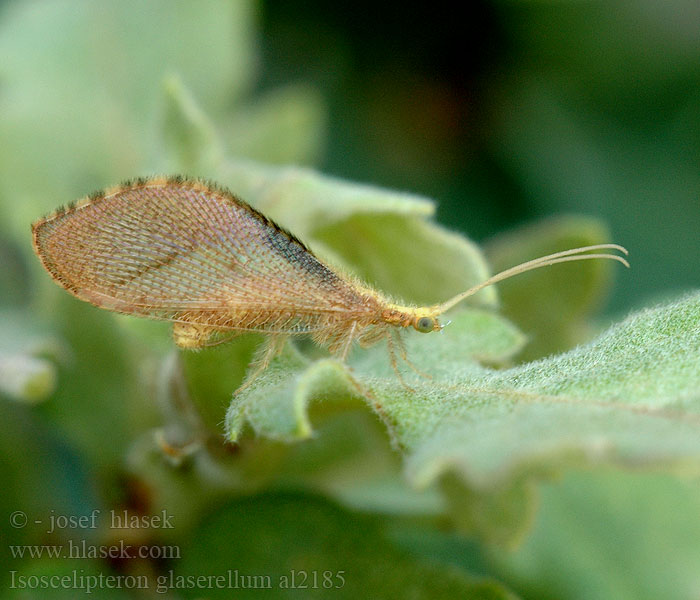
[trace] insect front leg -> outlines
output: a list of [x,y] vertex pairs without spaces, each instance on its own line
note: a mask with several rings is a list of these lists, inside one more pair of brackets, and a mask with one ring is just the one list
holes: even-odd
[[399,353],[403,361],[417,374],[422,377],[429,379],[434,379],[431,375],[423,371],[416,367],[408,357],[406,347],[400,331],[396,329],[392,329],[392,334],[399,350]]
[[411,393],[415,393],[415,390],[408,385],[405,381],[398,367],[398,363],[396,354],[395,343],[395,339],[391,332],[388,331],[386,335],[387,344],[391,366],[398,378],[401,384],[407,391]]

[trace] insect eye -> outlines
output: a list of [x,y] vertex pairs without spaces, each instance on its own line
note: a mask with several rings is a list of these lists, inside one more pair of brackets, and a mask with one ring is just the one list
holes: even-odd
[[427,317],[421,317],[416,321],[414,326],[416,330],[423,333],[427,333],[433,331],[434,327],[434,319]]

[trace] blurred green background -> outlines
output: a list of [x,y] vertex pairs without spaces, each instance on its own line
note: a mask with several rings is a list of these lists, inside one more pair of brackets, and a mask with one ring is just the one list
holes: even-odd
[[[338,545],[310,532],[321,526],[341,540],[348,531],[368,533],[345,539],[339,564],[353,565],[379,597],[393,597],[415,588],[417,597],[509,597],[509,589],[526,598],[658,597],[689,598],[700,595],[697,531],[700,527],[700,494],[694,481],[612,471],[573,473],[544,487],[534,532],[518,550],[494,549],[472,537],[458,535],[431,510],[407,523],[402,515],[354,514],[309,494],[309,486],[290,476],[295,492],[249,500],[290,464],[323,465],[342,452],[321,435],[323,447],[290,459],[278,445],[259,441],[233,451],[214,436],[194,471],[177,472],[152,448],[151,427],[193,427],[167,416],[177,379],[160,364],[170,345],[166,328],[134,325],[78,303],[51,283],[31,251],[29,223],[61,204],[130,177],[189,167],[192,174],[211,175],[209,164],[169,138],[183,133],[172,126],[172,96],[178,96],[208,152],[273,164],[309,165],[326,174],[427,196],[438,202],[437,220],[488,247],[504,231],[550,216],[583,215],[600,220],[611,239],[629,248],[633,270],[611,289],[608,315],[619,314],[699,285],[700,259],[700,5],[696,0],[636,1],[478,1],[467,4],[464,16],[434,5],[411,9],[395,3],[252,1],[3,1],[0,5],[0,386],[2,517],[3,598],[49,598],[47,590],[12,589],[13,573],[109,572],[154,575],[173,565],[167,561],[60,561],[11,557],[8,544],[60,543],[39,525],[12,526],[6,515],[78,515],[117,507],[148,514],[163,506],[176,515],[176,531],[131,531],[134,545],[181,544],[192,573],[211,563],[259,573],[282,566],[269,557],[295,555],[290,568],[323,569]],[[358,417],[360,427],[372,432],[366,448],[387,446],[380,429]],[[644,545],[640,521],[662,538],[658,545]],[[101,597],[152,597],[147,593],[101,590]],[[198,519],[220,505],[222,511],[198,530]],[[203,419],[219,427],[224,404]],[[83,532],[94,542],[105,543],[104,530]],[[357,577],[341,593],[361,593]],[[352,465],[339,479],[352,489]],[[245,459],[228,472],[229,453]],[[398,457],[383,458],[397,471]]]
[[643,303],[647,297],[698,284],[700,213],[700,8],[695,1],[662,2],[471,2],[462,17],[440,10],[397,11],[394,3],[318,3],[269,2],[263,12],[264,85],[289,81],[290,74],[321,89],[329,110],[328,140],[319,164],[325,171],[425,194],[439,201],[438,219],[480,241],[518,223],[564,212],[596,215],[609,224],[615,240],[632,250],[635,276],[614,290],[613,305],[617,310]]

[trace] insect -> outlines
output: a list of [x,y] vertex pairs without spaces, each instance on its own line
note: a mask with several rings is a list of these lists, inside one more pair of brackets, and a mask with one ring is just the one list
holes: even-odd
[[563,262],[590,259],[612,259],[629,266],[626,260],[617,254],[595,252],[607,249],[627,253],[619,244],[604,244],[573,249],[535,259],[504,271],[442,303],[422,308],[398,304],[351,276],[343,274],[322,262],[298,239],[224,188],[206,182],[177,176],[135,180],[87,197],[32,224],[34,248],[45,268],[57,283],[80,299],[110,311],[173,322],[173,339],[179,347],[195,349],[216,344],[245,332],[260,332],[268,336],[243,387],[248,386],[281,350],[288,336],[305,334],[344,361],[354,343],[364,347],[386,340],[392,365],[398,375],[397,353],[410,365],[399,330],[410,327],[423,334],[443,329],[438,318],[452,307],[483,288],[522,272]]

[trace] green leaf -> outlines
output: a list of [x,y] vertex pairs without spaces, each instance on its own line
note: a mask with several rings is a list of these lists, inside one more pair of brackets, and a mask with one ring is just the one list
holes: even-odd
[[[236,437],[245,418],[259,432],[272,437],[308,436],[310,429],[304,408],[316,400],[336,400],[363,389],[368,403],[387,426],[392,441],[404,454],[406,476],[415,486],[424,487],[451,473],[476,494],[493,494],[493,498],[513,497],[522,508],[502,511],[505,523],[482,521],[485,536],[505,543],[524,531],[523,524],[529,517],[525,479],[584,462],[610,462],[630,466],[691,467],[697,472],[700,455],[700,369],[700,292],[681,300],[632,315],[589,344],[558,356],[504,370],[487,369],[474,360],[475,355],[487,360],[506,357],[523,341],[506,323],[493,317],[489,325],[469,311],[458,314],[443,336],[416,334],[407,339],[411,360],[434,377],[431,381],[404,374],[413,389],[409,392],[393,375],[384,348],[374,348],[352,358],[353,373],[328,360],[310,364],[283,356],[249,388],[233,399],[227,422],[229,437]],[[454,509],[474,512],[474,500],[468,497]],[[477,521],[473,516],[465,519],[474,528]],[[514,494],[512,486],[521,486],[523,491]]]
[[177,75],[170,75],[164,80],[165,96],[165,104],[162,129],[166,154],[172,154],[168,162],[179,166],[185,173],[210,172],[216,168],[223,158],[223,147],[213,124]]
[[190,351],[178,351],[189,394],[200,415],[210,427],[211,431],[218,431],[231,395],[231,391],[239,387],[244,379],[248,363],[252,360],[256,346],[260,344],[262,338],[257,335],[245,335],[237,338],[228,343],[194,352]]
[[573,454],[591,460],[615,460],[628,464],[651,463],[662,464],[670,461],[696,458],[700,449],[696,433],[700,424],[692,416],[700,399],[700,371],[696,368],[700,357],[700,294],[694,294],[680,301],[634,314],[589,344],[565,354],[503,371],[488,370],[455,361],[447,348],[436,347],[434,360],[443,361],[458,383],[453,390],[425,385],[426,395],[434,399],[429,404],[403,394],[390,394],[397,386],[386,381],[381,410],[391,420],[398,443],[407,450],[407,474],[417,484],[427,484],[449,468],[457,470],[470,484],[483,488],[516,474],[518,469],[536,468],[560,462]]
[[698,590],[697,566],[700,562],[700,519],[700,490],[697,480],[685,480],[659,473],[626,473],[616,469],[600,468],[590,472],[575,471],[567,473],[561,480],[541,485],[538,514],[532,533],[515,552],[492,552],[491,556],[495,572],[508,581],[518,581],[517,589],[527,597],[538,598],[649,600],[663,597],[671,600],[692,598]]
[[[382,290],[403,300],[420,305],[429,305],[444,301],[488,277],[489,273],[480,251],[475,245],[463,237],[448,231],[432,222],[414,217],[398,219],[393,215],[380,215],[362,214],[317,231],[315,235],[353,267],[354,271],[370,283],[380,286]],[[487,288],[469,300],[486,305],[495,303],[495,292],[493,288]],[[363,244],[353,243],[354,240],[363,240]]]
[[[308,438],[311,434],[311,425],[307,414],[308,402],[312,399],[325,397],[339,399],[360,395],[361,390],[356,388],[352,378],[344,365],[332,359],[319,360],[307,369],[308,361],[288,344],[284,351],[268,368],[264,374],[266,385],[255,385],[249,390],[236,395],[227,413],[226,426],[228,438],[234,442],[246,421],[259,433],[264,433],[269,437],[287,440]],[[280,398],[289,398],[291,401],[279,402]],[[293,373],[300,373],[297,378],[288,376]]]
[[[453,567],[439,566],[415,558],[393,546],[383,533],[380,522],[375,518],[351,513],[313,496],[282,494],[254,497],[227,504],[200,525],[181,560],[175,566],[173,577],[194,577],[200,575],[225,576],[225,589],[207,588],[207,596],[213,598],[231,598],[230,585],[237,586],[235,598],[259,597],[274,598],[397,598],[456,598],[485,599],[516,598],[513,594],[496,582],[470,576]],[[185,597],[200,597],[201,589],[182,590]]]
[[242,106],[228,119],[222,125],[223,135],[232,156],[243,156],[273,164],[312,164],[319,159],[325,144],[326,134],[327,108],[323,97],[315,88],[302,84],[294,84],[274,89],[263,94],[250,104]]
[[234,114],[222,120],[221,131],[216,129],[213,122],[177,74],[170,74],[164,81],[164,111],[160,130],[168,170],[182,171],[187,174],[219,178],[221,163],[225,154],[263,160],[268,164],[281,163],[304,164],[317,157],[320,152],[325,135],[326,108],[320,95],[314,88],[304,85],[292,85],[270,91],[255,100],[254,104],[239,107]]
[[318,229],[332,225],[359,214],[377,215],[390,214],[408,217],[428,217],[434,215],[434,205],[431,200],[414,194],[404,193],[327,176],[308,168],[271,166],[249,160],[238,159],[227,161],[222,165],[220,175],[221,182],[228,185],[233,191],[300,237],[311,235]]
[[[226,426],[228,439],[235,442],[246,420],[258,434],[281,439],[302,439],[311,436],[311,428],[306,409],[311,401],[320,400],[343,402],[349,397],[373,397],[375,385],[397,386],[401,395],[411,394],[401,387],[389,363],[385,347],[366,352],[358,351],[351,364],[357,368],[353,371],[334,359],[322,359],[311,363],[289,345],[255,381],[252,386],[235,395],[227,414]],[[484,311],[471,310],[461,312],[449,326],[444,337],[448,338],[453,361],[462,359],[477,369],[474,358],[490,362],[501,362],[518,350],[523,341],[521,334],[509,324],[495,315]],[[422,369],[428,369],[436,379],[450,378],[449,366],[438,364],[432,359],[417,362]],[[424,339],[408,339],[411,359],[423,356],[415,346],[422,346],[422,352],[431,352]],[[465,344],[454,343],[466,332],[469,336]],[[383,404],[377,397],[375,402],[380,406],[380,416],[385,416]],[[373,375],[383,376],[379,384],[372,382]],[[415,406],[409,413],[419,409]]]
[[167,170],[218,178],[220,166],[225,154],[264,159],[268,163],[305,163],[318,155],[325,135],[325,107],[319,95],[313,88],[299,85],[274,90],[256,101],[254,106],[239,108],[222,127],[232,130],[230,135],[220,133],[178,75],[169,75],[164,82],[164,107],[161,130]]
[[[619,271],[619,265],[603,260],[591,260],[528,272],[500,283],[498,287],[503,315],[515,322],[528,337],[528,342],[518,360],[526,361],[563,351],[591,337],[590,318],[608,293],[613,275]],[[566,249],[611,242],[606,226],[596,219],[578,216],[566,216],[541,221],[497,236],[486,244],[485,252],[495,273],[532,259]]]

